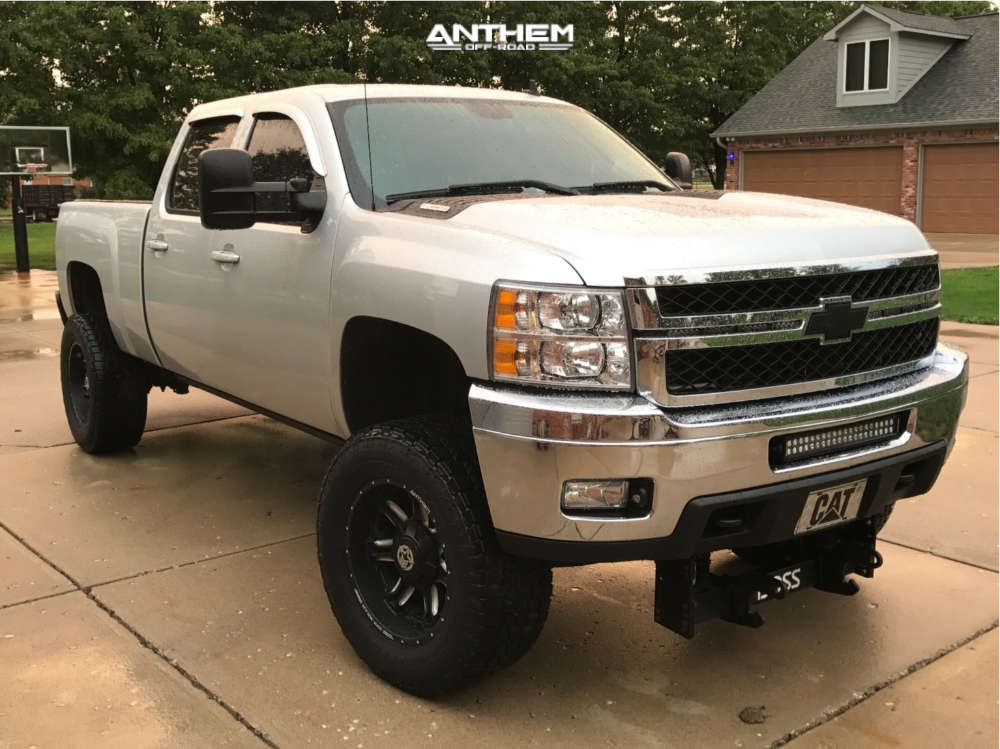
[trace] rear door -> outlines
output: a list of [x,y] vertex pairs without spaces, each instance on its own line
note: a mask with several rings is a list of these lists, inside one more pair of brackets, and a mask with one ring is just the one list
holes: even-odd
[[237,241],[237,231],[209,231],[201,226],[199,215],[199,190],[198,157],[205,149],[233,147],[242,117],[234,114],[189,123],[167,184],[162,184],[151,209],[144,240],[143,257],[144,294],[148,326],[156,351],[163,366],[169,370],[212,387],[225,388],[228,363],[221,360],[218,348],[217,322],[218,304],[227,280],[209,253]]

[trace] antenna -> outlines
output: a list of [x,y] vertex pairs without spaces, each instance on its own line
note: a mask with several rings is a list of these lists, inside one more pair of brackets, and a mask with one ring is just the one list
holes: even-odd
[[375,176],[371,152],[371,138],[367,89],[367,82],[363,82],[363,90],[365,113],[366,132],[369,166],[369,172],[371,195],[371,209],[375,211],[375,201],[374,178]]

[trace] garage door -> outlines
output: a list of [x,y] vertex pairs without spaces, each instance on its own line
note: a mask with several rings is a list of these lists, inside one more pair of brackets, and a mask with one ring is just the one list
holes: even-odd
[[900,200],[902,159],[900,147],[878,147],[873,148],[771,151],[749,152],[743,153],[743,190],[749,190],[805,196],[856,205],[899,215],[901,211]]
[[927,232],[945,232],[997,234],[998,227],[998,144],[938,145],[924,147],[923,163],[922,229]]

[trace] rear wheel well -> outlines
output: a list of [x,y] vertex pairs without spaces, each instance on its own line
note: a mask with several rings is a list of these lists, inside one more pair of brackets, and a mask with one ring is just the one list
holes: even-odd
[[458,356],[450,346],[437,337],[413,327],[379,318],[360,316],[351,319],[345,327],[340,356],[340,388],[343,407],[349,430],[354,433],[366,427],[393,420],[434,413],[452,416],[464,423],[469,423],[468,398],[468,380]]
[[107,320],[107,314],[100,280],[94,268],[81,262],[75,261],[66,266],[69,285],[69,294],[74,313],[78,315],[88,315],[100,320]]

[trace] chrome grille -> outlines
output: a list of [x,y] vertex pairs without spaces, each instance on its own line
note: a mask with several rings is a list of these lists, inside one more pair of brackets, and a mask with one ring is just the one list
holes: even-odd
[[805,277],[767,278],[725,283],[706,283],[657,287],[656,294],[661,316],[685,316],[786,309],[812,306],[823,297],[850,296],[855,302],[902,296],[937,289],[940,282],[937,264],[917,266],[888,268],[857,272],[837,273]]
[[938,323],[934,318],[907,325],[886,328],[856,334],[851,341],[837,345],[823,345],[817,338],[758,345],[684,349],[672,352],[666,358],[666,377],[668,390],[671,394],[680,395],[761,388],[844,376],[881,369],[921,359],[932,353],[936,344]]
[[687,274],[658,280],[658,285],[628,289],[635,339],[639,389],[658,403],[670,406],[702,405],[794,395],[896,376],[928,365],[936,347],[940,304],[940,277],[935,254],[875,261],[851,268],[831,265],[738,272]]

